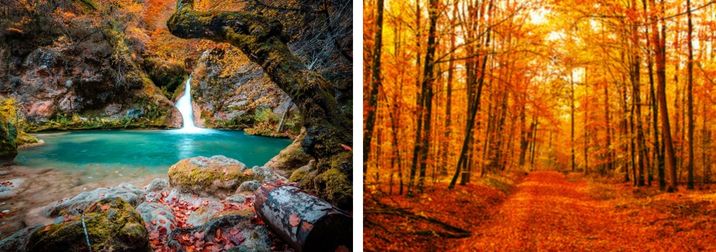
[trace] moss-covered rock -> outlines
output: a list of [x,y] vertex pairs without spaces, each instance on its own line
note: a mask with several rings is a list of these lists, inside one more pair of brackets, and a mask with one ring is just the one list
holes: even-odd
[[326,200],[333,203],[342,208],[346,209],[350,209],[352,198],[352,186],[350,178],[338,169],[336,168],[332,168],[315,177],[313,184],[316,191],[321,192]]
[[234,192],[242,182],[255,179],[256,175],[253,169],[247,167],[239,161],[222,156],[214,156],[210,158],[200,156],[192,158],[184,159],[173,165],[169,168],[168,175],[170,184],[174,187],[186,192],[191,192],[206,195],[213,195],[223,197]]
[[17,135],[17,131],[14,124],[9,120],[7,120],[4,116],[0,115],[0,163],[11,161],[14,159],[17,154],[17,144],[16,139]]
[[[148,234],[141,217],[130,204],[119,198],[101,200],[84,209],[84,221],[92,251],[151,251],[148,238]],[[46,226],[37,230],[31,234],[27,247],[29,251],[88,251],[81,215],[74,215],[66,218],[64,222]]]
[[302,134],[295,139],[293,143],[288,146],[284,149],[277,155],[267,162],[264,166],[272,168],[283,175],[287,176],[292,174],[294,170],[298,168],[306,165],[312,158],[304,152],[301,146],[301,142],[306,134]]
[[[350,152],[343,154],[338,154],[335,158],[330,160],[329,164],[319,165],[314,161],[309,162],[309,164],[295,170],[291,175],[288,181],[299,183],[302,188],[315,194],[342,209],[352,209],[352,179],[350,175],[352,172],[347,159],[350,158]],[[329,169],[325,170],[320,168],[329,166]]]
[[40,139],[30,134],[26,133],[22,131],[18,131],[17,140],[16,142],[18,146],[29,145],[36,144],[40,142]]

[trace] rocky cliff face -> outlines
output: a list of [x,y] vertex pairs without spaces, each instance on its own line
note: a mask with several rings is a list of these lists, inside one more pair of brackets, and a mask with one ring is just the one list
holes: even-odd
[[143,55],[147,35],[139,28],[141,19],[123,8],[133,7],[132,3],[122,3],[60,0],[62,1],[4,1],[5,17],[0,19],[0,93],[14,98],[18,101],[21,113],[32,131],[57,128],[132,127],[170,127],[179,125],[178,113],[171,102],[154,83],[147,70],[157,64],[146,64]]
[[23,129],[30,131],[100,128],[181,127],[181,116],[172,103],[183,90],[182,85],[190,73],[194,75],[193,94],[198,125],[213,128],[245,129],[250,133],[279,136],[296,135],[300,129],[298,112],[285,113],[291,106],[289,99],[262,71],[260,67],[252,63],[238,50],[212,42],[178,39],[166,31],[165,23],[174,5],[172,1],[94,0],[23,1],[0,0],[0,94],[14,98],[18,103]]
[[[195,105],[197,125],[213,128],[227,128],[244,129],[250,133],[275,136],[296,135],[300,130],[300,121],[298,113],[287,95],[266,76],[259,66],[252,62],[236,48],[214,48],[203,53],[192,73],[193,79],[193,100]],[[283,129],[278,129],[283,118]]]

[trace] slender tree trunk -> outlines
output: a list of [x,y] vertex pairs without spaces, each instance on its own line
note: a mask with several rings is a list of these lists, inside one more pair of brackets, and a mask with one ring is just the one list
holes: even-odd
[[[660,4],[660,15],[659,22],[661,27],[660,31],[661,35],[655,38],[657,51],[656,55],[657,89],[657,97],[661,113],[660,115],[662,126],[662,138],[664,147],[666,166],[671,171],[671,184],[672,190],[675,190],[678,183],[677,181],[676,160],[671,134],[671,130],[669,121],[668,110],[666,95],[666,70],[665,72],[666,60],[665,50],[666,46],[665,42],[666,34],[666,26],[664,18],[664,1],[662,0]],[[652,5],[655,6],[655,0],[652,0]]]
[[[467,160],[467,150],[469,147],[470,139],[472,138],[473,130],[472,130],[479,106],[482,89],[484,83],[485,71],[489,54],[484,54],[483,57],[482,68],[480,72],[480,76],[477,81],[476,94],[472,96],[467,96],[473,98],[473,100],[469,102],[468,115],[466,127],[466,132],[455,173],[454,173],[448,188],[453,189],[460,173],[461,167]],[[489,48],[491,35],[491,29],[489,25],[488,21],[488,27],[486,31],[486,35],[485,48]],[[488,13],[491,19],[492,17],[492,9],[494,0],[490,0],[488,7]]]
[[446,176],[448,175],[448,165],[452,157],[451,132],[452,134],[452,93],[454,74],[454,53],[452,53],[455,49],[456,37],[455,24],[454,20],[457,19],[458,2],[455,0],[453,7],[449,30],[450,32],[450,44],[449,51],[450,53],[448,63],[448,74],[446,91],[445,124],[445,129],[444,135],[445,139],[443,145],[443,162],[441,166],[441,175]]
[[[416,173],[418,169],[419,158],[421,147],[421,140],[423,117],[423,109],[422,105],[424,93],[424,88],[422,88],[420,78],[416,78],[416,87],[419,88],[416,95],[416,104],[418,111],[418,115],[416,116],[418,119],[415,134],[415,138],[411,165],[409,182],[407,188],[407,195],[412,198],[413,195],[413,187]],[[415,28],[416,34],[416,66],[418,73],[414,74],[420,77],[421,55],[421,24],[420,20],[421,15],[420,0],[416,0],[416,7],[415,11],[416,19],[416,24]]]
[[[584,105],[584,125],[583,132],[584,144],[583,148],[585,165],[583,170],[584,174],[588,174],[589,170],[589,155],[588,151],[589,147],[588,127],[589,121],[589,101],[585,100]],[[585,92],[585,97],[589,97],[589,88],[587,78],[587,72],[585,68],[584,80]]]
[[693,148],[694,142],[694,130],[693,107],[693,58],[692,31],[693,29],[691,15],[691,1],[687,0],[687,17],[688,21],[687,44],[688,48],[687,75],[687,90],[688,100],[687,104],[688,108],[688,156],[688,178],[687,189],[694,189],[694,152]]
[[[606,136],[607,160],[606,167],[607,171],[613,170],[612,148],[611,137],[612,131],[611,133],[610,118],[610,111],[609,96],[609,92],[608,83],[605,83],[604,86],[605,106],[605,120]],[[602,170],[601,173],[603,175],[606,173]]]
[[[369,99],[367,112],[363,147],[364,145],[363,154],[363,168],[364,180],[367,174],[368,163],[371,147],[371,142],[376,119],[376,116],[378,108],[378,95],[381,78],[381,68],[380,64],[381,60],[382,38],[383,16],[383,11],[384,7],[383,0],[377,0],[377,18],[376,22],[377,27],[374,36],[373,61]],[[378,169],[377,164],[375,169]]]
[[425,119],[425,134],[421,148],[420,176],[418,183],[418,189],[421,194],[424,189],[424,183],[427,161],[427,155],[430,143],[428,133],[429,135],[431,124],[432,101],[433,91],[433,82],[434,58],[436,47],[436,28],[438,16],[438,0],[429,0],[429,29],[426,55],[424,64],[423,81],[423,88],[426,94],[423,98],[423,104],[426,108]]
[[575,147],[575,91],[573,75],[573,69],[570,68],[570,121],[571,125],[570,129],[571,161],[571,172],[575,172],[576,168]]

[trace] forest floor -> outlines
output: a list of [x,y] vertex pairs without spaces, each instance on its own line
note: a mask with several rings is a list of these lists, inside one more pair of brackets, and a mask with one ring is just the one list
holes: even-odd
[[447,181],[437,182],[428,186],[424,193],[410,197],[399,195],[397,186],[393,188],[392,193],[374,190],[364,194],[364,250],[369,251],[404,251],[408,249],[412,251],[445,251],[455,247],[455,239],[469,237],[471,229],[486,223],[513,189],[515,184],[523,177],[525,173],[514,173],[503,177],[490,175],[464,186],[459,185],[450,191]]
[[473,235],[461,241],[457,249],[464,251],[604,251],[710,251],[716,250],[716,195],[712,193],[697,192],[659,193],[656,188],[636,189],[626,184],[611,184],[589,180],[577,174],[564,175],[557,172],[533,172],[518,186],[516,192],[503,203],[498,214],[482,227],[474,229]]
[[706,189],[691,191],[681,188],[675,193],[661,193],[656,186],[638,188],[618,181],[588,177],[576,173],[568,174],[552,171],[537,171],[530,174],[513,187],[505,184],[507,190],[501,191],[487,180],[483,179],[469,186],[459,186],[451,191],[440,185],[422,195],[410,198],[404,196],[373,194],[365,196],[365,221],[364,246],[367,251],[397,251],[410,248],[416,251],[610,251],[716,251],[716,192]]

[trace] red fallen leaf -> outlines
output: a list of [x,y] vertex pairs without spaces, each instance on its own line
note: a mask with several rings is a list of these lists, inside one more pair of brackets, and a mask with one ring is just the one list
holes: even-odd
[[165,191],[163,191],[161,192],[162,198],[163,198],[167,196],[169,194]]
[[204,233],[202,232],[198,232],[194,234],[194,237],[198,239],[203,239],[204,237]]
[[215,239],[217,239],[221,240],[222,238],[222,232],[221,228],[219,228],[216,230]]
[[101,205],[100,207],[102,211],[106,211],[111,207],[108,205]]
[[196,251],[194,246],[192,245],[188,245],[190,246],[186,246],[186,250],[187,252],[191,252]]
[[152,225],[156,225],[157,224],[156,220],[152,220],[151,223]]
[[297,226],[300,222],[301,220],[299,216],[294,213],[289,216],[289,224],[293,227]]

